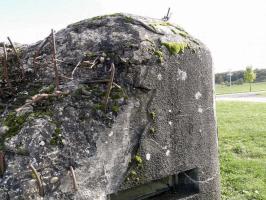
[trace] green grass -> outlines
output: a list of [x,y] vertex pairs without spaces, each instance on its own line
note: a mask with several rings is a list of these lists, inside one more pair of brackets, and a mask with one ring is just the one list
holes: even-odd
[[219,148],[221,172],[222,194],[222,199],[231,200],[266,200],[266,103],[252,103],[230,102],[217,102],[218,129],[219,131]]
[[[233,85],[230,87],[231,86],[221,85],[219,84],[215,85],[216,94],[223,94],[236,93],[245,92],[249,92],[249,84],[247,83],[245,83],[241,85]],[[265,90],[266,92],[266,82],[260,82],[258,83],[252,83],[252,90],[253,92],[257,91],[261,91]]]

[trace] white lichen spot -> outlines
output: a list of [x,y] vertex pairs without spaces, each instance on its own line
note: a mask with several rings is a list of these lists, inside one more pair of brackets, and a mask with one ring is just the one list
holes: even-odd
[[6,133],[9,129],[9,127],[4,125],[0,127],[0,134],[2,134]]
[[162,75],[159,73],[157,76],[158,80],[160,80],[161,82],[162,78]]
[[187,76],[187,73],[186,72],[181,70],[178,68],[177,75],[177,80],[182,80],[182,81],[186,80]]
[[110,138],[113,134],[113,131],[111,131],[108,135]]
[[174,122],[170,121],[168,123],[171,127],[173,123]]
[[203,111],[203,110],[200,106],[198,109],[199,114],[200,113],[204,112]]
[[146,160],[150,160],[151,156],[150,152],[149,154],[148,152],[146,155]]
[[100,57],[100,62],[103,63],[105,59],[104,57]]
[[169,156],[170,154],[170,150],[167,150],[166,152],[166,156]]
[[202,95],[199,91],[195,94],[195,98],[198,100]]
[[40,146],[44,146],[45,144],[44,140],[43,142],[42,140],[39,144]]
[[65,145],[66,145],[66,140],[64,139],[62,139],[62,144]]
[[90,154],[90,151],[88,146],[85,150],[86,153],[89,154]]
[[203,130],[199,129],[199,132],[202,133],[202,131]]
[[169,113],[172,113],[172,111],[173,110],[169,109]]

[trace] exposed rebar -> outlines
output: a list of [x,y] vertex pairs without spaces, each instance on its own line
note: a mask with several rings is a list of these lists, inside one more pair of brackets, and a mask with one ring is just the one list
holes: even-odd
[[57,65],[56,54],[56,49],[55,36],[53,28],[51,31],[52,45],[53,60],[54,66],[55,78],[55,82],[56,90],[58,91],[60,90],[59,85],[59,77]]
[[73,70],[71,74],[71,78],[74,79],[74,76],[75,72],[80,65],[81,63],[81,61],[79,61]]
[[45,38],[39,46],[39,47],[35,53],[33,63],[35,64],[36,61],[39,56],[40,52],[43,48],[48,42],[50,37],[51,37],[51,33],[49,36]]
[[21,62],[19,56],[19,55],[11,39],[9,38],[11,37],[7,37],[8,40],[11,46],[11,47],[13,50],[16,56],[19,67],[21,70],[21,77],[23,80],[25,76],[25,72],[23,66],[22,67]]
[[7,57],[7,53],[5,43],[3,42],[4,60],[3,58],[3,81],[4,79],[7,83],[7,86],[10,87],[11,87],[11,85],[8,74],[8,70]]
[[39,190],[39,195],[43,197],[44,195],[44,190],[42,182],[40,177],[37,171],[31,163],[29,166],[32,171],[32,172],[36,178]]
[[76,177],[75,174],[74,170],[72,166],[70,166],[70,170],[73,181],[74,189],[76,192],[78,190]]
[[109,81],[110,80],[107,87],[107,91],[104,101],[104,108],[105,112],[107,111],[108,101],[111,91],[113,83],[115,71],[115,67],[113,63],[111,65],[111,73],[110,77]]
[[3,151],[0,151],[0,176],[4,176],[3,175],[5,171],[5,155]]

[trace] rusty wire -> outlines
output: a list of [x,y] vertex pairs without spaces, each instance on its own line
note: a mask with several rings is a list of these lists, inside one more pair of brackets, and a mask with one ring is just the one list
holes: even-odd
[[110,95],[113,83],[115,71],[115,67],[113,63],[111,65],[111,73],[109,82],[107,87],[107,91],[104,101],[104,109],[106,113],[108,105],[108,100]]
[[4,54],[3,63],[3,81],[4,79],[7,83],[7,86],[10,87],[11,87],[11,84],[9,79],[8,70],[7,57],[7,53],[5,44],[3,41],[3,50]]
[[58,91],[60,90],[59,85],[59,77],[57,65],[56,53],[56,49],[55,36],[53,28],[51,31],[52,47],[52,54],[54,66],[55,78],[55,82],[56,90]]
[[9,38],[11,37],[7,37],[8,40],[10,44],[12,49],[14,52],[16,56],[19,67],[21,70],[21,79],[23,80],[25,77],[25,72],[23,66],[22,67],[21,62],[19,56],[19,55],[11,39]]
[[41,180],[40,176],[37,171],[31,163],[29,166],[32,171],[32,172],[34,175],[37,181],[39,191],[39,195],[43,197],[44,195],[44,189],[43,184]]
[[75,172],[72,166],[70,166],[70,168],[71,176],[73,180],[74,190],[77,191],[78,189],[77,182],[75,174]]

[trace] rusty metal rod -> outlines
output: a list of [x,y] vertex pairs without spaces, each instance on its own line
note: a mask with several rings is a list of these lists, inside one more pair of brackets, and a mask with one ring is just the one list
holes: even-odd
[[70,170],[73,181],[74,189],[76,192],[78,189],[76,178],[74,170],[72,166],[70,166]]
[[71,74],[71,78],[74,79],[74,76],[75,72],[80,65],[81,63],[81,61],[79,61],[73,70]]
[[21,64],[20,60],[19,55],[11,39],[9,38],[11,37],[7,37],[8,40],[16,56],[18,64],[19,64],[19,68],[21,69],[21,75],[22,77],[20,78],[24,79],[25,75],[25,72],[23,66]]
[[107,111],[108,101],[111,91],[113,83],[115,71],[115,67],[113,63],[111,65],[111,71],[110,80],[107,87],[107,93],[104,100],[104,106],[105,112]]
[[33,63],[35,64],[36,61],[39,56],[40,52],[43,48],[48,42],[51,35],[50,33],[49,36],[45,38],[39,46],[39,47],[35,53]]
[[33,174],[35,175],[37,182],[39,190],[39,195],[43,197],[44,195],[44,190],[42,182],[40,177],[37,171],[31,163],[29,166],[32,171]]
[[56,90],[58,91],[60,90],[59,85],[59,75],[57,65],[56,55],[56,51],[55,36],[53,28],[51,31],[52,43],[52,50],[53,56],[52,54],[53,58],[54,67],[55,77],[55,82]]
[[8,74],[8,70],[7,59],[7,53],[5,43],[3,42],[4,60],[3,58],[3,81],[4,79],[7,83],[8,87],[11,87],[11,85]]
[[5,171],[5,155],[3,151],[0,151],[0,176],[3,176]]

